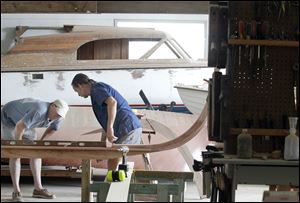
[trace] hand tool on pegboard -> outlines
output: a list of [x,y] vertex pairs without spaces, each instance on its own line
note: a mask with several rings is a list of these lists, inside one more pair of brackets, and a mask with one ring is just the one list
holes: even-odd
[[295,106],[295,111],[298,112],[299,110],[299,62],[297,62],[292,66],[292,70],[294,71],[293,77],[294,75],[293,81],[294,79],[293,83],[293,87],[297,88],[296,89],[296,95],[294,95],[294,99],[296,103]]
[[[250,66],[252,71],[251,75],[252,81],[255,77],[257,65],[257,58],[255,57],[256,55],[256,46],[251,46],[250,50],[250,54],[249,58]],[[251,26],[250,35],[251,39],[257,39],[257,24],[255,20],[252,20],[250,24],[251,24]],[[259,45],[258,47],[260,47]]]
[[[238,25],[239,33],[239,38],[241,39],[245,39],[245,22],[241,20],[240,20]],[[240,44],[239,49],[239,68],[241,65],[241,61],[242,51],[242,47]]]

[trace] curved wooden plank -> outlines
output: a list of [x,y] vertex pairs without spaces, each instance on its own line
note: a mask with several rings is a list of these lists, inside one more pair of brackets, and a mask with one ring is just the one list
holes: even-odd
[[[127,145],[130,149],[129,153],[135,151],[142,150],[143,148],[143,154],[145,150],[150,153],[151,152],[155,152],[167,150],[172,149],[179,147],[187,142],[197,135],[202,128],[202,126],[207,116],[207,102],[198,118],[192,126],[185,132],[181,135],[174,139],[163,143],[158,144],[140,145]],[[124,145],[117,144],[119,145],[115,144],[111,147],[119,147]]]
[[139,145],[135,145],[113,144],[111,148],[103,147],[57,147],[49,146],[51,147],[39,146],[1,146],[1,158],[13,158],[11,157],[19,158],[32,158],[36,157],[45,158],[78,159],[109,159],[123,156],[121,151],[120,153],[120,147],[124,146],[128,146],[129,149],[128,156],[161,151],[173,149],[179,147],[187,142],[197,135],[201,129],[207,116],[207,102],[204,108],[200,115],[193,125],[185,132],[181,135],[174,139],[163,143],[157,144]]

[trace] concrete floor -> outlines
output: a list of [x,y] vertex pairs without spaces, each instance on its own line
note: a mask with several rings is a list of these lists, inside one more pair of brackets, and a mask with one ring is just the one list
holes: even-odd
[[[43,186],[56,195],[56,199],[48,200],[32,198],[33,187],[32,178],[30,177],[21,177],[20,183],[23,196],[25,202],[80,202],[81,200],[80,193],[81,195],[81,186],[80,179],[60,178],[43,178]],[[262,201],[262,195],[264,190],[268,190],[268,186],[260,185],[239,185],[236,194],[236,202],[258,202]],[[200,199],[195,183],[189,182],[187,185],[185,195],[185,202],[207,202],[211,201],[208,198]],[[1,202],[10,202],[11,200],[12,186],[11,182],[10,177],[1,177]]]

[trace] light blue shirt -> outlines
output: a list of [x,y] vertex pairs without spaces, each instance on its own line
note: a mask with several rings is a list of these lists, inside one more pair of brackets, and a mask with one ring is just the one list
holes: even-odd
[[44,127],[48,128],[50,125],[53,130],[58,130],[59,127],[62,121],[62,119],[53,120],[53,121],[48,120],[48,112],[50,103],[30,98],[25,98],[23,99],[11,101],[4,105],[1,111],[1,123],[5,125],[10,127],[14,127],[20,120],[24,123],[27,129],[37,128]]

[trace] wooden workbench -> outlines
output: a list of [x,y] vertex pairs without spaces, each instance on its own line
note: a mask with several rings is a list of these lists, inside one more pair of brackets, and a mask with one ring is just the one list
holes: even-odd
[[238,184],[253,184],[276,185],[278,184],[283,185],[288,185],[299,186],[299,160],[295,161],[288,161],[280,159],[270,159],[266,160],[258,159],[249,159],[227,158],[213,158],[212,161],[215,164],[224,164],[226,169],[226,174],[231,180],[232,186],[231,191],[231,195],[232,201],[235,201],[235,192],[237,189]]

